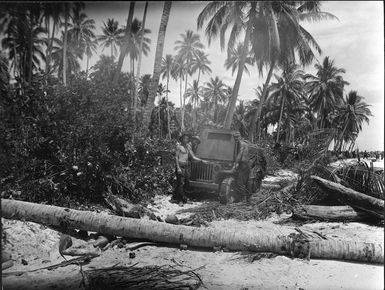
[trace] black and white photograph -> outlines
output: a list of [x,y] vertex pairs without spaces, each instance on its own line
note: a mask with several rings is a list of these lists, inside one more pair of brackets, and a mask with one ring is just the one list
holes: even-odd
[[0,1],[0,161],[2,290],[57,289],[107,290],[140,289],[203,289],[384,290],[384,47],[384,1],[88,1],[78,2],[30,1]]

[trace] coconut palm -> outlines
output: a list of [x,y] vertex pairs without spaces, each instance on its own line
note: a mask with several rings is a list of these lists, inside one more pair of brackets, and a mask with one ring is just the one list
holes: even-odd
[[216,122],[217,120],[218,113],[217,111],[218,103],[225,103],[226,101],[227,95],[227,91],[228,87],[221,81],[217,75],[214,80],[212,77],[205,85],[203,89],[203,93],[205,97],[205,99],[210,103],[209,108],[213,108],[213,121]]
[[277,82],[272,84],[270,87],[270,94],[268,98],[272,99],[274,103],[280,103],[280,114],[278,124],[276,144],[279,142],[279,137],[281,125],[282,117],[285,107],[290,106],[296,106],[302,101],[303,97],[304,73],[302,70],[298,70],[298,66],[294,63],[288,63],[284,65],[283,70],[281,76],[275,75]]
[[[138,58],[140,53],[143,53],[146,57],[150,50],[151,39],[144,35],[151,33],[151,29],[142,29],[142,22],[135,18],[131,24],[131,33],[128,42],[128,44],[124,42],[121,44],[127,46],[126,55],[130,56],[131,69],[131,73],[134,74],[134,61]],[[142,51],[139,50],[141,46],[142,42]]]
[[[232,72],[232,76],[236,70],[238,70],[241,57],[242,54],[244,49],[242,43],[239,43],[235,49],[231,48],[229,52],[229,55],[225,61],[225,67],[228,71],[231,67]],[[252,57],[248,56],[247,56],[245,61],[244,64],[244,71],[249,75],[251,74],[250,73],[247,67],[247,65],[253,65],[253,61]]]
[[181,126],[182,132],[184,129],[184,118],[183,113],[184,113],[183,109],[185,101],[183,97],[182,87],[183,81],[187,74],[187,65],[185,60],[179,55],[174,59],[174,60],[172,68],[171,75],[175,80],[179,79],[180,85],[180,100],[181,120]]
[[343,143],[344,142],[349,142],[350,140],[353,144],[358,134],[362,129],[362,126],[365,121],[369,125],[369,118],[372,114],[369,108],[369,105],[363,102],[363,97],[358,95],[357,91],[350,91],[342,103],[338,108],[338,113],[335,119],[333,120],[340,130],[339,139],[334,143],[336,144],[335,149],[340,151]]
[[[166,103],[168,106],[169,98],[168,100],[169,86],[169,82],[172,71],[173,65],[173,59],[172,55],[168,54],[162,59],[162,65],[161,69],[162,79],[165,79],[166,77]],[[168,122],[168,125],[167,123],[168,129],[168,136],[171,140],[170,118],[169,114],[168,116],[167,118]],[[169,112],[168,107],[167,109],[167,115]]]
[[89,60],[93,54],[94,53],[96,53],[98,45],[97,39],[95,38],[91,38],[93,39],[86,39],[85,42],[85,53],[87,58],[86,69],[86,78],[88,77],[89,61]]
[[191,67],[193,72],[194,72],[198,71],[198,75],[197,80],[199,86],[200,74],[211,73],[212,71],[210,67],[208,65],[212,63],[208,60],[208,56],[202,51],[198,50],[196,53],[196,54],[191,63],[192,67]]
[[202,87],[200,87],[198,81],[194,79],[193,83],[187,91],[186,94],[186,98],[190,99],[189,100],[189,102],[192,106],[193,111],[193,115],[192,126],[194,130],[196,129],[197,117],[197,113],[196,111],[202,99]]
[[130,4],[128,16],[123,39],[122,44],[120,48],[120,54],[118,59],[117,68],[114,77],[113,82],[114,86],[118,84],[119,76],[122,68],[123,62],[128,50],[128,45],[130,42],[131,30],[131,26],[134,13],[135,5],[135,1],[131,1]]
[[11,61],[10,69],[17,73],[22,80],[31,80],[33,70],[37,70],[45,60],[45,55],[43,51],[43,46],[47,44],[43,36],[46,34],[46,30],[35,22],[37,21],[30,18],[33,17],[28,10],[20,11],[19,17],[10,20],[5,31],[5,36],[1,42],[2,48],[8,50],[9,55],[8,57]]
[[349,84],[343,80],[342,74],[345,73],[345,69],[336,67],[333,60],[329,59],[329,57],[325,57],[322,64],[315,64],[315,68],[317,69],[316,75],[307,74],[305,77],[307,78],[306,88],[309,95],[309,104],[313,111],[317,113],[318,123],[319,128],[325,128],[327,120],[328,114],[331,113],[336,106],[341,104],[343,99],[343,93],[344,85]]
[[102,30],[103,34],[98,36],[98,41],[101,41],[102,50],[103,52],[105,48],[110,48],[110,54],[113,59],[116,54],[117,54],[117,47],[119,46],[123,36],[123,29],[119,28],[119,23],[112,18],[107,20],[107,23],[103,22],[104,27],[102,27]]
[[72,17],[72,23],[69,24],[69,28],[68,32],[72,37],[74,41],[78,48],[85,48],[85,42],[94,39],[95,37],[93,30],[95,30],[95,21],[92,19],[88,19],[86,14],[79,9],[73,8]]
[[161,73],[161,66],[163,54],[164,43],[167,26],[172,4],[172,1],[165,1],[162,14],[161,19],[158,35],[156,50],[155,55],[154,68],[152,76],[153,78],[153,82],[149,96],[149,100],[148,100],[144,114],[144,118],[143,123],[144,121],[145,126],[148,126],[150,120],[150,116],[154,105],[154,101],[156,94],[157,85],[158,85]]

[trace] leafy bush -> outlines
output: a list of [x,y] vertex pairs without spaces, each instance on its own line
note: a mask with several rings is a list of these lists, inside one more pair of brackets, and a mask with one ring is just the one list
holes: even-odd
[[163,191],[170,190],[172,169],[159,167],[158,150],[169,150],[172,142],[163,140],[159,141],[143,138],[136,138],[132,143],[131,117],[127,109],[130,99],[128,93],[129,75],[121,73],[119,86],[112,86],[111,77],[113,70],[107,68],[115,64],[107,62],[91,75],[91,80],[72,78],[68,86],[64,87],[54,79],[35,78],[31,86],[20,86],[9,91],[1,97],[0,111],[4,117],[0,122],[0,137],[3,141],[0,146],[0,159],[1,163],[0,174],[3,196],[7,197],[18,192],[22,193],[20,198],[31,201],[46,201],[52,204],[63,204],[72,199],[100,202],[106,191],[125,196],[137,201],[150,197],[156,189]]

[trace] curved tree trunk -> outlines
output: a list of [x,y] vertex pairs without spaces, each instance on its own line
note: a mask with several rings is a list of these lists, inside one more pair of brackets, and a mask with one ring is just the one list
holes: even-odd
[[248,52],[250,39],[250,29],[246,29],[246,31],[244,41],[243,52],[240,59],[239,64],[236,80],[233,88],[232,95],[230,99],[228,108],[224,124],[224,128],[226,129],[230,129],[232,122],[234,114],[237,98],[240,86],[243,73],[246,60]]
[[154,102],[159,81],[161,72],[161,65],[165,38],[168,21],[172,4],[172,1],[165,1],[158,34],[157,44],[155,56],[154,67],[151,85],[147,102],[143,118],[143,123],[145,128],[149,127],[151,113],[154,107]]
[[183,101],[182,92],[182,82],[183,80],[184,79],[180,78],[180,105],[181,121],[181,131],[185,130],[184,129],[184,118],[182,116]]
[[171,137],[170,120],[170,116],[168,100],[169,100],[168,98],[169,88],[168,90],[169,84],[169,80],[170,74],[168,71],[167,75],[167,79],[166,94],[166,100],[167,104],[166,102],[167,116],[167,126],[168,136],[171,141]]
[[135,1],[131,1],[130,4],[129,12],[126,27],[125,36],[125,40],[126,42],[121,48],[117,66],[113,80],[113,84],[116,86],[118,83],[119,77],[122,67],[123,63],[128,47],[128,43],[130,40],[131,29],[133,16],[135,7]]
[[135,219],[85,211],[73,210],[66,208],[13,200],[2,199],[1,206],[2,217],[6,218],[31,221],[47,225],[58,226],[65,225],[70,228],[98,232],[104,235],[120,236],[176,244],[185,244],[189,246],[211,248],[220,246],[235,251],[245,250],[259,252],[273,252],[278,254],[296,256],[304,254],[311,255],[312,258],[347,260],[375,263],[384,263],[383,246],[379,244],[315,238],[306,241],[300,236],[286,235],[269,232],[264,229],[256,229],[251,232],[246,232],[242,230],[233,230],[214,228],[199,228],[158,222],[154,221]]

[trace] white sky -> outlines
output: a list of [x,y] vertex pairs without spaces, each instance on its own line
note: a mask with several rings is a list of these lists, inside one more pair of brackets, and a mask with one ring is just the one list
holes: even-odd
[[[374,115],[370,120],[370,125],[363,125],[363,131],[358,135],[357,144],[360,150],[384,150],[384,30],[383,1],[324,1],[321,10],[329,12],[338,17],[340,21],[330,20],[314,23],[301,23],[315,37],[322,50],[322,54],[317,56],[317,61],[321,62],[326,55],[335,60],[335,65],[347,69],[343,78],[351,84],[345,88],[345,95],[351,90],[356,90],[358,94],[364,97]],[[212,75],[201,75],[201,81],[206,82],[212,77],[219,76],[228,86],[233,86],[236,74],[232,76],[230,71],[225,71],[224,64],[226,53],[220,50],[219,41],[213,41],[209,47],[203,30],[197,31],[196,19],[207,2],[195,1],[173,1],[167,29],[163,55],[170,54],[175,55],[174,43],[187,28],[201,35],[201,41],[205,46],[211,62]],[[129,2],[86,2],[86,14],[95,20],[97,29],[96,34],[101,34],[101,28],[108,18],[113,18],[118,21],[120,25],[125,25],[129,9]],[[152,74],[153,69],[157,37],[164,2],[149,2],[146,25],[151,31],[151,51],[147,57],[143,56],[141,74]],[[251,68],[250,76],[244,73],[242,80],[238,99],[249,100],[255,98],[254,88],[264,83],[265,77],[260,78],[256,68]],[[172,80],[169,85],[170,92],[169,99],[179,107],[179,84]],[[142,20],[145,2],[136,2],[134,17]],[[103,51],[99,50],[97,55],[93,56],[90,61],[90,66],[94,65],[101,54],[109,55],[111,51],[107,49]],[[129,62],[127,58],[123,64],[123,71],[129,71]],[[305,72],[314,73],[313,65],[305,68]],[[83,65],[85,69],[86,62],[84,59]]]

